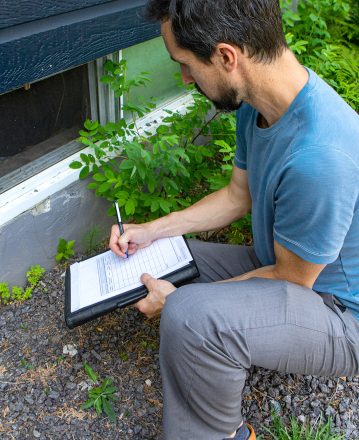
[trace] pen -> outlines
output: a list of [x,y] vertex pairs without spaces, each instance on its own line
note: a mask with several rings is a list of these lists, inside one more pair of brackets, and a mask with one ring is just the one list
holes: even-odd
[[[124,234],[124,231],[121,216],[119,207],[117,202],[115,201],[113,201],[116,213],[118,225],[119,226],[120,236]],[[125,252],[127,259],[128,257],[128,251]]]

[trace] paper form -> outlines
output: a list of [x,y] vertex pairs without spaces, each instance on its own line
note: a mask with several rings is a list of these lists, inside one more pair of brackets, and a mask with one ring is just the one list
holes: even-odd
[[80,309],[136,288],[142,285],[139,277],[146,272],[156,278],[164,276],[187,265],[191,261],[192,257],[182,236],[157,240],[147,247],[139,250],[127,259],[116,256],[111,250],[97,256],[71,266],[71,313]]

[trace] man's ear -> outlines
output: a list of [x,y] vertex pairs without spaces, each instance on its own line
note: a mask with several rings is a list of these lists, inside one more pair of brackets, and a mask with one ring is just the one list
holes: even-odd
[[221,43],[217,45],[214,55],[212,57],[212,61],[216,61],[220,65],[229,73],[230,73],[237,69],[238,61],[238,55],[237,51],[238,49],[230,44],[225,43]]

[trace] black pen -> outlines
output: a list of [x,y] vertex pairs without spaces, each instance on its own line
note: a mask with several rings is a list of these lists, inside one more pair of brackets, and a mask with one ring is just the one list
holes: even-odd
[[[118,225],[119,227],[120,236],[124,234],[124,231],[121,216],[119,207],[117,202],[115,201],[113,201],[116,213]],[[127,259],[128,257],[128,251],[125,252]]]

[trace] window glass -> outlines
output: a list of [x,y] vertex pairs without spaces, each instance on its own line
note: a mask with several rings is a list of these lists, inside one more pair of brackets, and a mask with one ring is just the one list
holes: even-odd
[[180,71],[179,65],[171,60],[165,46],[162,38],[158,37],[149,41],[124,49],[122,53],[123,58],[127,60],[128,74],[128,78],[134,77],[138,74],[144,71],[149,72],[151,82],[142,87],[133,89],[130,100],[134,102],[137,97],[143,97],[145,100],[154,97],[156,100],[157,105],[169,100],[179,95],[184,92],[178,86],[178,80],[174,79],[174,74]]

